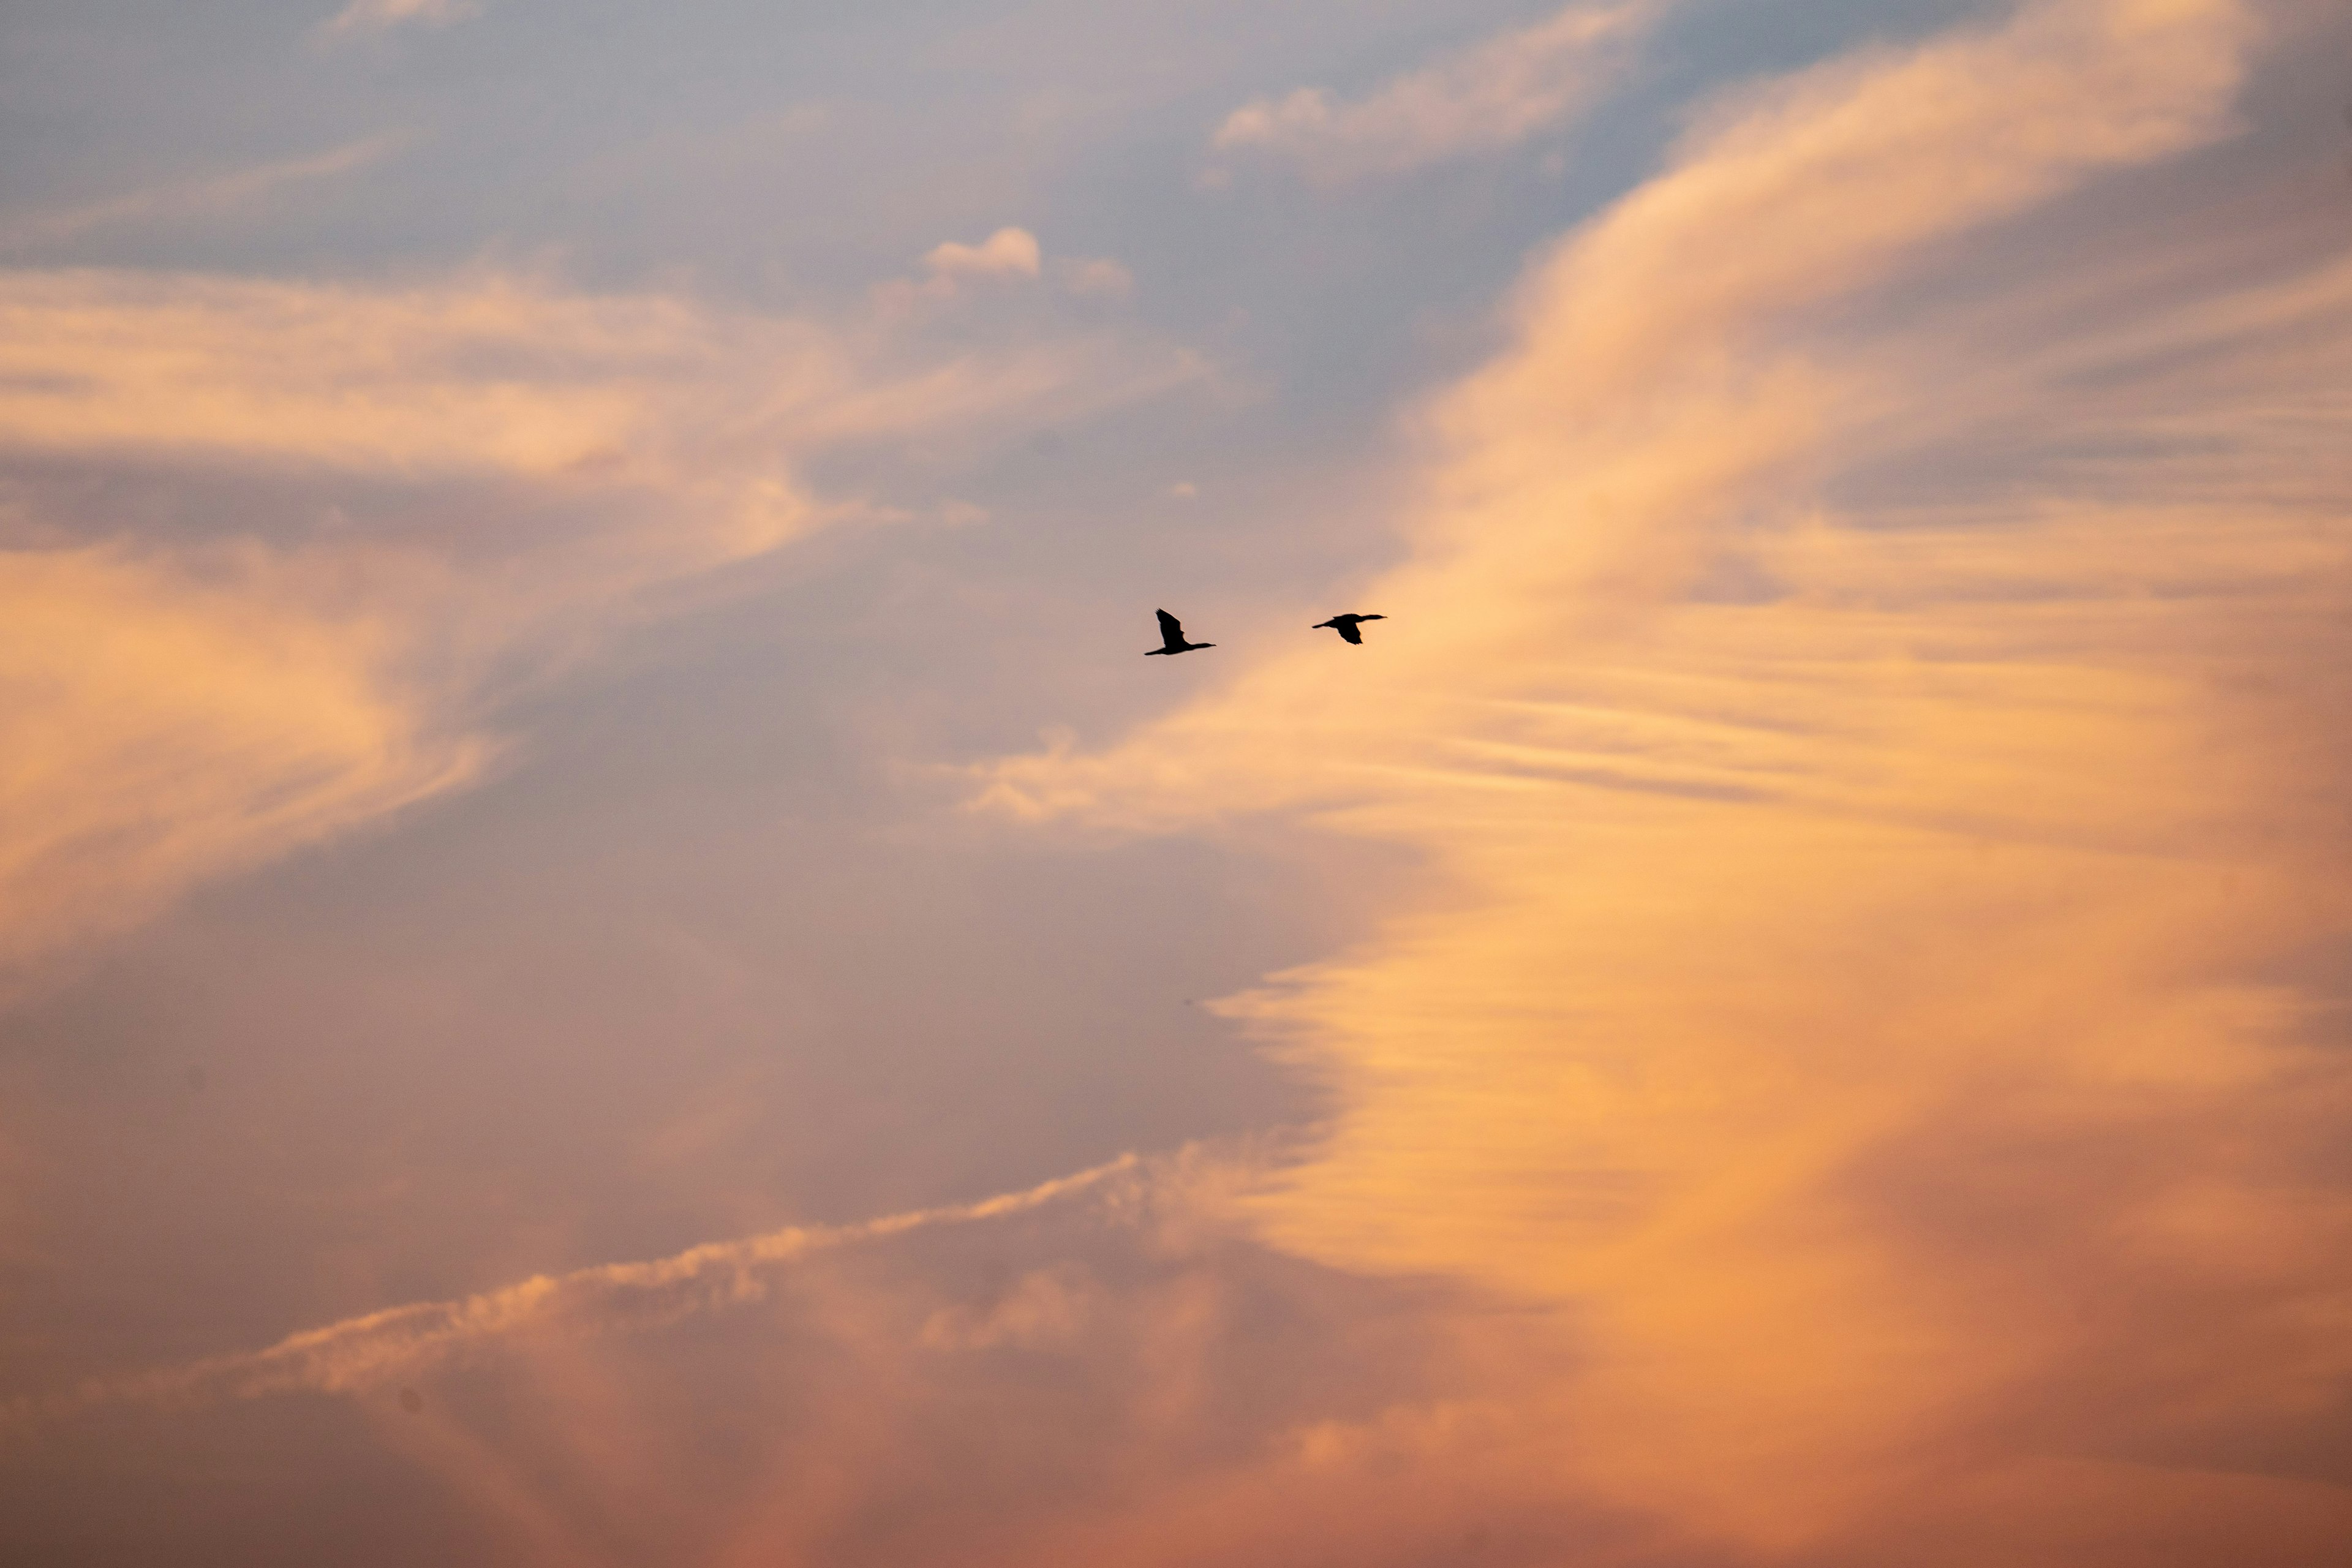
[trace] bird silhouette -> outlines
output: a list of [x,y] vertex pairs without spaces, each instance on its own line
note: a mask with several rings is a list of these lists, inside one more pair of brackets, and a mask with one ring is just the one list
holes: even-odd
[[1164,644],[1161,647],[1148,650],[1146,656],[1171,655],[1216,646],[1209,643],[1187,642],[1180,620],[1163,609],[1155,611]]
[[1360,623],[1386,618],[1383,615],[1350,614],[1338,616],[1317,625],[1313,629],[1329,628],[1335,630],[1349,644],[1361,646]]

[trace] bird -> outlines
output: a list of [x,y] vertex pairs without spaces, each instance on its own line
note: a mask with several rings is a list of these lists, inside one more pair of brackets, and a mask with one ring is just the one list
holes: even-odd
[[1329,628],[1335,630],[1347,643],[1361,646],[1360,623],[1386,618],[1383,615],[1350,614],[1338,616],[1317,625],[1313,629]]
[[1149,650],[1145,656],[1171,655],[1215,646],[1208,643],[1193,643],[1186,640],[1181,623],[1177,617],[1161,609],[1155,611],[1164,645],[1160,647]]

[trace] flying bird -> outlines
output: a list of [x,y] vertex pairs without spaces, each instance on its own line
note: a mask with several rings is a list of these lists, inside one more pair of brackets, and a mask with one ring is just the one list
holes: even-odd
[[1321,623],[1317,623],[1313,629],[1329,628],[1335,630],[1349,644],[1361,646],[1360,623],[1386,618],[1383,615],[1367,615],[1351,613],[1339,616]]
[[1187,642],[1180,620],[1163,609],[1155,611],[1164,645],[1160,647],[1149,650],[1146,656],[1171,655],[1216,646],[1209,643]]

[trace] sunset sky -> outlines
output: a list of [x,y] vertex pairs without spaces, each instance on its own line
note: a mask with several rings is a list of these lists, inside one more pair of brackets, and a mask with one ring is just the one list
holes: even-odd
[[[0,20],[0,1558],[30,1564],[605,1568],[2342,1568],[2352,1542],[2352,23],[2340,0],[10,0]],[[1213,650],[1147,660],[1163,605]],[[1313,622],[1381,612],[1354,648]]]

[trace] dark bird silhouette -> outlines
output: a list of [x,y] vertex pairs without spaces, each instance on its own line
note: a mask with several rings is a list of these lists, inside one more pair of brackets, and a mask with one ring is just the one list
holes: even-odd
[[1148,650],[1146,656],[1171,655],[1216,646],[1209,643],[1187,642],[1180,620],[1164,610],[1155,610],[1164,644],[1162,647]]
[[1313,629],[1329,628],[1335,630],[1349,644],[1361,646],[1360,623],[1386,618],[1383,615],[1367,615],[1351,613],[1336,616],[1317,625]]

